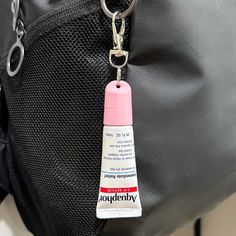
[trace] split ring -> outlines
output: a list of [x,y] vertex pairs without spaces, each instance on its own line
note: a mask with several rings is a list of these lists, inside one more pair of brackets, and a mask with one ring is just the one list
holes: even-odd
[[[131,4],[130,5],[127,10],[126,10],[123,12],[119,13],[116,17],[116,19],[123,19],[130,15],[134,10],[137,4],[138,0],[132,0]],[[106,4],[106,0],[101,0],[101,6],[104,12],[108,17],[113,18],[114,13],[113,13],[108,9]]]

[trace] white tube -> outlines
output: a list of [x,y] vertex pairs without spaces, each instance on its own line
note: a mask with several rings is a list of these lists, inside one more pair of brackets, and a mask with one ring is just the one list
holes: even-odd
[[135,217],[141,216],[141,206],[138,188],[135,155],[133,132],[133,126],[104,126],[103,135],[103,145],[102,162],[99,195],[97,207],[97,218],[112,218]]

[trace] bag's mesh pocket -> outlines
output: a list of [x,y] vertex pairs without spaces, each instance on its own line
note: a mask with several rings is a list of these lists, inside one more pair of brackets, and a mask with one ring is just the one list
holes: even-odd
[[[23,64],[20,72],[15,77],[11,78],[4,72],[2,79],[5,92],[9,117],[9,125],[10,173],[10,178],[13,192],[19,209],[24,221],[30,230],[36,235],[57,235],[79,236],[88,235],[98,235],[103,225],[104,221],[96,219],[96,206],[99,183],[103,116],[103,104],[104,88],[109,81],[115,78],[116,72],[108,63],[108,52],[112,47],[111,20],[105,16],[101,9],[90,14],[65,23],[47,33],[42,35],[27,47]],[[123,4],[119,9],[126,8]],[[127,31],[129,26],[127,22]]]

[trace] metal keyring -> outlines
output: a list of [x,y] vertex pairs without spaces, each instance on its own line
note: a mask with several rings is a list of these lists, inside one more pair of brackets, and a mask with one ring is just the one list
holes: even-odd
[[[11,76],[15,76],[19,71],[21,67],[23,61],[24,55],[24,48],[23,44],[19,41],[17,41],[11,48],[8,55],[7,62],[7,71],[10,77]],[[18,64],[15,70],[12,71],[11,68],[11,61],[12,55],[15,49],[16,49],[19,48],[20,50],[20,57],[18,63]]]
[[[116,19],[123,19],[130,15],[134,10],[138,1],[139,0],[132,0],[132,1],[128,9],[123,12],[119,13],[120,14],[116,16]],[[113,13],[108,9],[106,4],[106,0],[101,0],[101,6],[104,12],[108,17],[112,18],[114,14],[115,13]]]

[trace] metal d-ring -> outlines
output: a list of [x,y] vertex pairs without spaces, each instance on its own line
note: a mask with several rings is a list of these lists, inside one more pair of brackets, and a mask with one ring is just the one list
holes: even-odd
[[[24,47],[20,40],[17,40],[17,41],[11,48],[8,55],[7,62],[7,71],[9,75],[10,77],[11,75],[11,77],[16,75],[19,71],[21,67],[23,61],[24,55]],[[16,50],[18,47],[20,50],[20,56],[17,67],[13,71],[11,68],[11,61],[14,50]]]
[[[119,13],[116,17],[116,19],[123,19],[130,15],[134,10],[138,1],[139,0],[132,0],[131,4],[130,5],[127,10],[126,10],[123,12]],[[106,0],[101,0],[101,6],[104,12],[108,17],[113,18],[114,13],[113,13],[108,9],[106,4]]]

